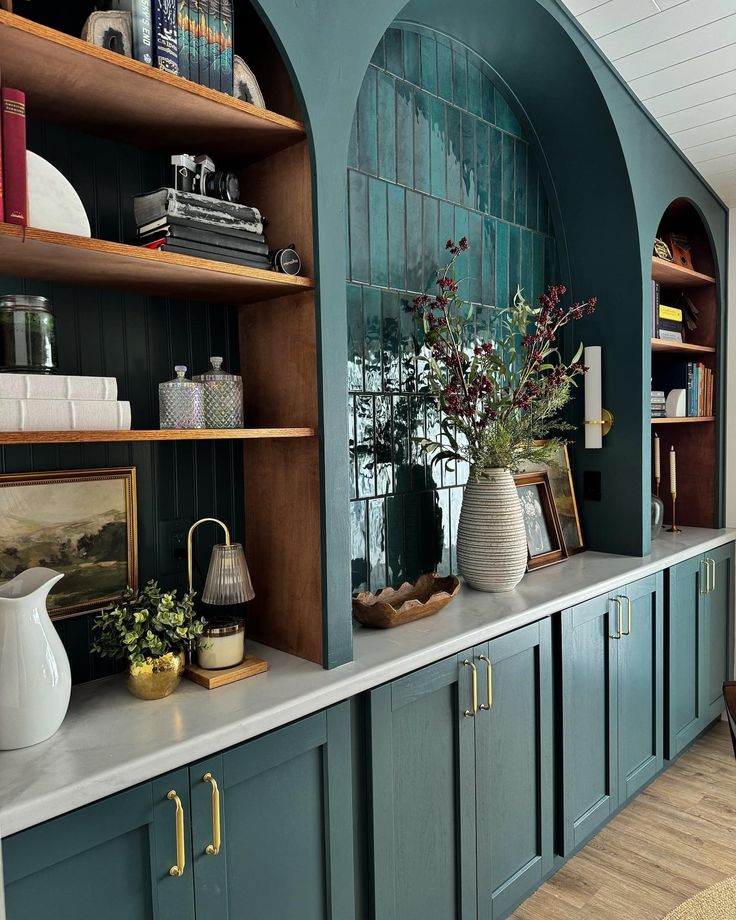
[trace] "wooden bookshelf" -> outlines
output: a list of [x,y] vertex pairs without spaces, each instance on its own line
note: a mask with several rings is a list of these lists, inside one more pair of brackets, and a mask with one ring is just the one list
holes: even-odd
[[0,57],[3,83],[26,91],[28,115],[143,147],[162,149],[166,151],[204,149],[209,153],[244,160],[258,159],[305,139],[305,129],[300,122],[170,74],[5,11],[0,11]]
[[651,421],[652,425],[663,425],[702,423],[711,423],[715,421],[715,417],[711,416],[704,417],[678,417],[652,418]]
[[242,303],[261,301],[312,288],[313,282],[308,278],[171,253],[165,253],[131,245],[70,235],[0,223],[0,274],[102,287],[110,287],[168,297],[172,296],[216,302]]
[[705,346],[687,343],[680,343],[668,341],[660,339],[652,338],[651,341],[652,352],[665,353],[687,356],[688,355],[699,356],[716,353],[716,348],[709,346]]
[[696,287],[706,285],[715,285],[715,280],[713,276],[689,269],[672,262],[652,256],[652,279],[663,285],[674,286],[682,288],[689,287]]
[[139,430],[84,430],[0,432],[0,444],[39,444],[72,443],[136,442],[212,440],[250,440],[312,438],[316,435],[315,428],[252,428],[247,429]]

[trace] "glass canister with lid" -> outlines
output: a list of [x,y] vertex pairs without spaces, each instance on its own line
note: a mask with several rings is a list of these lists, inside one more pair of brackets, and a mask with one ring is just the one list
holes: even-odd
[[35,373],[51,373],[57,369],[57,356],[54,313],[50,301],[45,297],[30,295],[11,294],[0,296],[0,372]]
[[172,380],[159,384],[160,429],[201,429],[206,427],[203,406],[202,389],[201,385],[185,378],[187,367],[183,365],[176,365],[175,369],[177,376]]
[[197,375],[192,379],[202,385],[204,412],[206,427],[214,429],[243,428],[243,386],[241,376],[228,373],[222,366],[223,359],[219,356],[210,357],[211,368],[205,374]]

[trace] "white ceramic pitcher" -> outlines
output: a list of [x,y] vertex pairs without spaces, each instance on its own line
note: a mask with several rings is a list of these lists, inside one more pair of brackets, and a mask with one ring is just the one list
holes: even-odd
[[0,750],[8,750],[27,747],[46,740],[58,730],[67,712],[71,690],[71,674],[68,656],[47,612],[46,601],[51,589],[64,575],[45,567],[34,567],[27,570],[0,587]]

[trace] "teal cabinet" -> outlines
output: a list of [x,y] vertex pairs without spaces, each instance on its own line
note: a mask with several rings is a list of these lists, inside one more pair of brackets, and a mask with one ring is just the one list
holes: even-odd
[[239,920],[250,917],[266,920],[323,920],[354,917],[352,838],[352,803],[349,704],[345,703],[191,766],[192,838],[197,920]]
[[[3,845],[5,892],[7,920],[52,917],[56,920],[165,920],[194,920],[193,886],[186,820],[189,810],[188,772],[185,768],[5,839]],[[177,878],[169,870],[180,865],[181,852],[177,853],[177,835],[184,846],[183,873]],[[181,813],[175,799],[168,794],[178,795]]]
[[730,656],[730,624],[733,606],[734,566],[734,544],[730,544],[682,562],[669,570],[667,628],[668,649],[666,675],[668,692],[667,703],[667,754],[670,759],[678,755],[708,724],[719,716],[723,710],[722,683],[728,677]]
[[545,620],[445,660],[369,693],[370,787],[373,918],[379,920],[502,920],[536,887],[553,864],[552,691],[550,622]]
[[563,855],[569,854],[608,820],[611,814],[657,774],[663,764],[663,633],[662,576],[660,572],[616,591],[563,611],[561,621]]
[[354,918],[350,708],[346,702],[203,761],[13,836],[3,842],[7,920],[29,920],[51,915],[56,920],[237,920],[248,917],[272,920],[350,920]]

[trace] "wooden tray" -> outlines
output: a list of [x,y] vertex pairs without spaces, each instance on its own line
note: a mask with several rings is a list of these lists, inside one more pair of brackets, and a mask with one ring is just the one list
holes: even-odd
[[268,671],[268,662],[253,656],[247,656],[240,664],[233,667],[219,670],[204,669],[193,663],[186,664],[185,677],[209,689],[213,689]]
[[440,577],[435,574],[424,574],[414,584],[404,583],[398,589],[386,588],[375,594],[366,591],[353,596],[353,615],[362,625],[378,628],[390,628],[412,622],[437,613],[457,595],[460,589],[460,583],[457,576]]

